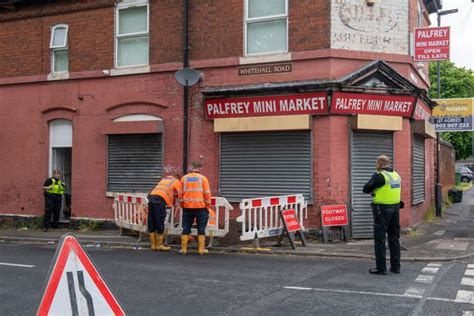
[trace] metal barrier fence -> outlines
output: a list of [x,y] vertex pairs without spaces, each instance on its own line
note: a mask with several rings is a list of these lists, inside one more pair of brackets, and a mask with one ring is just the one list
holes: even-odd
[[301,226],[304,232],[304,221],[307,217],[307,205],[302,194],[293,195],[255,198],[253,199],[244,199],[240,204],[241,214],[236,221],[242,223],[242,231],[240,239],[243,241],[250,240],[256,240],[267,237],[277,236],[281,234],[283,230],[283,224],[279,214],[279,210],[290,209],[295,209]]
[[[113,205],[115,216],[115,222],[118,227],[132,230],[140,233],[139,240],[141,240],[141,234],[147,232],[148,199],[144,194],[116,194]],[[206,230],[206,236],[213,237],[224,237],[229,231],[229,213],[233,208],[225,198],[221,197],[211,197],[211,203],[210,216]],[[165,234],[170,235],[181,235],[182,231],[182,212],[181,207],[174,205],[168,212],[165,222]],[[197,235],[197,228],[191,228],[191,235]]]

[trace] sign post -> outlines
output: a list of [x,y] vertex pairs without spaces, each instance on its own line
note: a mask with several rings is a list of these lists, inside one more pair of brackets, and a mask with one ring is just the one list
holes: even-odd
[[349,225],[347,209],[345,203],[340,205],[327,205],[321,206],[321,214],[323,235],[323,239],[324,243],[328,243],[328,227],[341,227],[344,236],[343,237],[346,242],[347,240],[347,234],[349,229]]
[[290,243],[293,249],[296,249],[295,239],[295,235],[298,234],[301,239],[302,245],[306,247],[306,241],[300,224],[297,218],[296,210],[292,209],[287,209],[285,210],[280,210],[279,214],[282,221],[284,225],[284,228],[279,238],[278,245],[281,245],[282,240],[284,237],[284,235],[288,235]]

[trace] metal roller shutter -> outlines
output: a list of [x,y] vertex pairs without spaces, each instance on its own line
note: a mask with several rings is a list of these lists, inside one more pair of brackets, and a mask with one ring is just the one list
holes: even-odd
[[302,193],[307,201],[312,199],[311,154],[311,137],[310,132],[274,132],[270,133],[232,134],[221,134],[220,181],[220,191],[222,196],[233,202],[237,202],[244,198],[251,198],[265,196],[272,196]]
[[352,136],[352,172],[351,176],[352,204],[352,232],[354,238],[373,238],[373,217],[370,205],[372,200],[371,196],[362,192],[363,186],[370,178],[375,171],[375,163],[378,156],[384,154],[388,156],[392,161],[393,157],[393,135],[390,133],[366,133],[354,132]]
[[413,170],[412,183],[413,187],[412,198],[412,204],[416,204],[424,202],[425,198],[425,151],[424,138],[417,136],[415,136],[413,140]]
[[109,135],[108,154],[108,192],[149,192],[162,177],[162,139],[161,134],[132,134],[130,135]]

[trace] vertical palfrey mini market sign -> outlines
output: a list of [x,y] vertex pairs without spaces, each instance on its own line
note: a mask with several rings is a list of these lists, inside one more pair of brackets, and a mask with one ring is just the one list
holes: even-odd
[[437,132],[444,131],[473,131],[473,108],[474,98],[460,98],[458,99],[441,99],[435,100],[438,104],[433,110],[432,118],[434,126]]
[[315,92],[313,93],[301,93],[289,95],[258,96],[254,97],[244,97],[226,98],[206,99],[204,103],[207,119],[238,117],[265,116],[286,115],[315,114],[328,113],[327,93],[323,92]]
[[415,28],[414,39],[415,44],[414,61],[428,61],[449,60],[450,50],[449,52],[450,44],[450,27],[430,27],[426,28]]
[[332,97],[331,108],[330,112],[338,114],[358,114],[381,115],[411,117],[414,107],[416,99],[415,97],[407,96],[389,95],[369,94],[350,93],[342,92],[335,92]]

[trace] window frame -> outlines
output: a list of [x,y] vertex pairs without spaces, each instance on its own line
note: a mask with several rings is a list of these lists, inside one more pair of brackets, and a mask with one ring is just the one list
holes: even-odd
[[[62,23],[61,24],[57,24],[52,26],[51,29],[50,48],[49,46],[51,53],[51,73],[68,73],[69,71],[69,53],[68,56],[68,70],[58,71],[55,68],[55,52],[63,51],[67,51],[67,53],[69,49],[68,46],[68,28],[69,28],[68,24]],[[65,36],[64,43],[63,45],[59,45],[53,46],[53,42],[55,31],[60,28],[65,28],[66,32]]]
[[[115,30],[114,35],[115,39],[115,54],[114,63],[115,69],[119,69],[135,67],[139,67],[148,66],[149,62],[146,64],[141,64],[121,66],[118,65],[118,47],[120,39],[129,38],[142,37],[146,35],[150,40],[150,15],[149,0],[140,0],[142,1],[122,2],[117,4],[115,11]],[[144,7],[142,6],[146,6],[147,11],[146,18],[146,25],[147,27],[146,32],[138,32],[119,35],[119,30],[120,10],[124,10],[132,8]],[[150,42],[148,40],[148,55],[151,55],[149,50],[150,46]]]
[[[249,1],[253,0],[245,0],[244,11],[244,56],[257,56],[277,54],[286,53],[289,51],[289,13],[288,0],[284,0],[285,2],[285,14],[280,14],[261,17],[249,18]],[[248,53],[248,45],[247,41],[248,37],[248,25],[254,23],[263,22],[267,22],[279,20],[284,20],[282,19],[286,19],[286,50],[277,51],[260,53]]]

